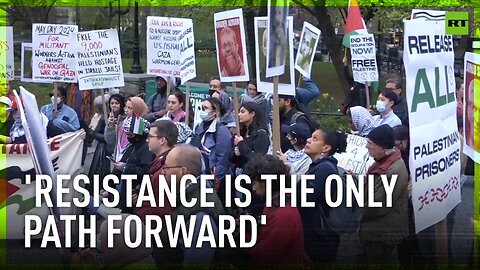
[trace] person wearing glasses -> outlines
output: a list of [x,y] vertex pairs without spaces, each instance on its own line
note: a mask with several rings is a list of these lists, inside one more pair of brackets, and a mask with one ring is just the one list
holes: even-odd
[[[186,197],[190,200],[196,199],[196,203],[190,208],[178,203],[171,213],[172,220],[172,224],[175,224],[177,216],[181,216],[188,222],[192,216],[195,216],[195,226],[191,239],[192,243],[196,243],[200,234],[201,225],[204,218],[209,218],[212,225],[212,234],[218,235],[218,226],[217,221],[220,215],[224,215],[224,209],[216,193],[206,193],[205,201],[213,203],[213,207],[201,207],[200,202],[200,176],[202,172],[202,159],[200,151],[191,145],[183,144],[175,146],[168,154],[163,167],[169,188],[176,187],[178,196],[180,196],[179,189],[186,189]],[[206,266],[212,262],[216,251],[209,241],[204,241],[201,247],[195,247],[185,248],[183,238],[178,241],[179,245],[175,248],[168,249],[162,248],[163,257],[167,257],[167,261],[161,262],[164,264],[174,264],[183,263],[184,265],[201,264]],[[181,186],[181,181],[182,177],[189,174],[197,178],[197,183],[193,183],[187,179],[186,186]],[[217,252],[222,252],[220,248]],[[166,233],[166,230],[161,231]]]
[[241,56],[239,53],[239,49],[238,40],[236,34],[233,29],[229,27],[226,27],[221,30],[220,35],[220,43],[219,41],[221,57],[220,61],[222,78],[223,77],[241,76],[245,75],[244,64]]

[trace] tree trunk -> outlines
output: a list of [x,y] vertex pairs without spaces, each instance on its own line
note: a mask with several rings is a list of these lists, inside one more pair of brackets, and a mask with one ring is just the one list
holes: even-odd
[[[254,35],[247,35],[246,39],[247,45],[248,58],[249,64],[250,78],[255,78],[256,71],[256,67],[255,46],[255,39]],[[253,9],[251,8],[247,8],[245,13],[244,16],[244,20],[246,23],[246,33],[254,33],[254,21],[255,13]]]
[[325,43],[329,52],[336,72],[340,80],[340,82],[345,93],[347,92],[349,87],[343,71],[344,69],[343,61],[344,53],[340,38],[336,36],[333,24],[332,23],[329,12],[325,6],[318,6],[318,5],[314,8],[314,12],[318,21],[317,27],[321,30],[323,37]]

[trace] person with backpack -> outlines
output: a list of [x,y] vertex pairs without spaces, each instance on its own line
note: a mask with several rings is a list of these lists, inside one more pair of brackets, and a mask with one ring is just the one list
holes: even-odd
[[[395,143],[393,129],[387,125],[381,125],[371,131],[368,135],[367,147],[369,154],[373,157],[375,161],[369,168],[367,172],[367,176],[374,175],[374,194],[369,194],[369,189],[364,190],[365,194],[364,197],[365,201],[370,201],[369,196],[374,196],[373,201],[382,203],[382,207],[365,207],[360,226],[359,236],[361,241],[363,257],[368,264],[389,264],[394,262],[394,253],[396,245],[402,242],[408,235],[409,228],[408,221],[408,172],[399,149],[395,148]],[[392,207],[386,207],[385,189],[381,179],[381,175],[386,175],[387,179],[391,179],[393,175],[398,175],[392,194]]]
[[225,196],[224,192],[225,186],[224,179],[227,174],[231,174],[230,162],[229,158],[232,150],[232,137],[229,129],[220,121],[221,117],[225,115],[226,110],[218,98],[208,97],[202,104],[202,109],[199,113],[202,120],[200,124],[196,126],[191,144],[199,148],[202,154],[204,164],[206,169],[206,173],[214,173],[216,180],[216,187],[220,199],[224,202]]
[[[336,259],[337,252],[340,241],[340,234],[329,223],[327,219],[334,208],[329,207],[326,202],[325,193],[325,184],[326,180],[330,175],[339,174],[337,166],[338,161],[332,156],[336,153],[341,153],[346,151],[347,143],[347,135],[343,133],[330,131],[316,130],[307,141],[305,148],[305,153],[311,158],[312,162],[306,174],[315,176],[315,180],[311,180],[306,183],[307,187],[313,189],[313,193],[307,195],[307,202],[315,202],[316,207],[299,207],[299,211],[302,219],[305,243],[305,249],[314,264],[325,264],[333,263]],[[297,204],[300,205],[301,201],[300,193],[303,179],[297,183]],[[332,185],[331,193],[335,199],[337,192],[336,185]]]
[[[305,264],[310,262],[309,258],[304,249],[304,238],[302,225],[302,221],[297,208],[291,206],[290,197],[287,197],[285,207],[280,207],[280,181],[273,181],[271,188],[272,197],[271,199],[272,207],[264,207],[263,212],[267,220],[266,224],[259,230],[256,244],[251,248],[246,250],[250,258],[252,264],[284,265]],[[261,175],[275,175],[278,179],[281,175],[285,175],[287,183],[289,183],[289,168],[280,160],[270,155],[258,155],[255,159],[251,159],[245,166],[245,174],[251,178],[254,191],[256,195],[260,197],[265,205],[267,188],[266,181],[261,179]]]
[[[279,95],[279,101],[280,125],[290,125],[294,123],[300,123],[308,126],[313,133],[312,124],[307,114],[297,109],[297,102],[294,96],[284,95]],[[293,149],[292,145],[286,136],[281,136],[281,148],[282,152],[286,152],[289,149]]]

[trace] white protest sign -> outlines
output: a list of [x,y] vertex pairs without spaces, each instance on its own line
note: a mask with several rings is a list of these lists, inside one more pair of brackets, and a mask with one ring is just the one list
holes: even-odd
[[0,44],[0,79],[5,79],[8,81],[14,80],[14,54],[13,31],[13,27],[9,26],[4,27],[0,27],[0,39],[1,37]]
[[443,220],[447,215],[461,200],[460,167],[460,136],[457,130],[454,66],[454,60],[453,39],[451,35],[445,35],[445,23],[419,20],[405,21],[404,42],[405,46],[404,57],[406,76],[406,96],[409,110],[410,134],[410,167],[412,187],[412,200],[415,218],[415,228],[417,233]]
[[[256,68],[257,88],[259,92],[273,93],[273,77],[267,78],[266,76],[267,62],[268,19],[268,17],[255,17],[254,20],[255,44]],[[287,19],[288,22],[287,27],[289,38],[287,45],[285,59],[286,57],[285,66],[285,72],[279,77],[278,92],[279,94],[288,95],[295,95],[296,84],[295,83],[295,77],[293,51],[293,42],[294,38],[293,27],[293,17],[289,16]]]
[[285,73],[285,52],[287,48],[288,38],[288,29],[287,27],[288,23],[287,19],[289,11],[289,0],[268,0],[268,31],[267,62],[266,76],[268,77],[279,76]]
[[375,46],[375,42],[373,34],[366,34],[364,35],[354,35],[350,36],[350,42],[352,71],[353,75],[354,81],[359,82],[369,82],[378,81],[378,72],[376,60]]
[[477,54],[466,52],[464,60],[464,91],[463,114],[463,128],[465,136],[465,143],[463,146],[463,152],[471,158],[477,163],[480,163],[480,54]]
[[249,81],[249,72],[246,49],[246,41],[243,18],[243,13],[242,9],[235,9],[214,14],[215,37],[216,41],[217,57],[218,70],[220,75],[220,80],[223,82],[232,82]]
[[180,71],[181,85],[188,81],[196,77],[196,70],[195,55],[194,40],[193,21],[190,19],[185,19],[183,32],[180,34],[179,41],[181,45],[180,62]]
[[191,19],[149,16],[147,19],[147,73],[159,76],[169,76],[180,77],[183,83],[196,77],[193,23]]
[[347,141],[347,147],[346,152],[339,154],[335,154],[334,156],[338,161],[338,166],[346,170],[350,170],[354,173],[360,175],[366,175],[368,169],[374,162],[373,158],[371,158],[366,147],[367,143],[367,138],[359,136],[348,134]]
[[147,74],[173,76],[180,77],[180,43],[178,42],[178,38],[184,27],[184,19],[165,17],[157,17],[149,16],[147,19]]
[[77,33],[75,42],[76,46],[77,67],[79,86],[80,90],[98,89],[114,87],[124,87],[124,77],[123,73],[121,53],[117,30],[115,29],[108,29],[106,30],[97,30]]
[[304,22],[302,33],[300,38],[300,42],[297,53],[295,61],[295,67],[304,77],[311,78],[311,70],[318,42],[320,38],[321,33],[319,29],[307,22]]
[[74,25],[46,24],[33,24],[32,29],[32,67],[33,81],[38,82],[67,82],[71,83],[77,81],[76,72],[76,65],[75,54],[73,48],[74,35],[78,30],[78,26]]

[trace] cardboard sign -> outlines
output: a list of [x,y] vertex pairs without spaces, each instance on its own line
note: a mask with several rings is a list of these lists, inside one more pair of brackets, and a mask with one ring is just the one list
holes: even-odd
[[[267,78],[266,75],[267,63],[268,21],[268,17],[255,17],[254,19],[256,60],[256,68],[257,88],[259,92],[273,93],[273,78]],[[296,90],[293,52],[293,42],[294,38],[293,27],[293,17],[287,17],[288,25],[289,42],[287,43],[285,69],[286,72],[279,77],[279,81],[278,90],[279,94],[290,95],[295,95],[295,88]]]
[[288,0],[268,0],[268,30],[267,63],[266,76],[268,77],[279,76],[285,73],[285,56],[288,40],[287,19],[289,11],[289,5]]
[[32,49],[33,53],[32,60],[32,78],[34,82],[68,82],[72,83],[77,81],[76,70],[76,63],[73,43],[74,35],[78,30],[78,26],[74,25],[46,24],[33,24],[32,29]]
[[109,29],[107,30],[97,30],[77,33],[75,42],[76,46],[77,68],[78,73],[79,89],[81,90],[98,89],[114,87],[124,87],[124,77],[123,73],[121,53],[117,30],[115,29]]
[[217,62],[221,82],[232,82],[249,81],[249,73],[246,50],[245,33],[243,19],[243,12],[241,8],[233,10],[217,13],[214,14],[215,33],[217,54]]
[[463,148],[463,152],[475,161],[476,163],[480,163],[480,55],[468,52],[466,52],[464,60],[464,90],[463,113],[463,126],[465,142]]
[[351,62],[352,66],[352,70],[354,81],[363,83],[366,82],[371,82],[378,81],[378,72],[376,58],[375,42],[373,34],[367,34],[365,35],[354,35],[350,36]]
[[308,22],[304,22],[302,33],[300,39],[299,49],[298,50],[295,61],[295,67],[304,77],[311,78],[311,70],[318,42],[320,38],[320,30],[309,23]]
[[454,66],[454,47],[452,35],[445,35],[444,24],[432,21],[412,20],[405,22],[404,41],[405,47],[404,58],[406,77],[406,98],[409,111],[410,145],[410,166],[412,189],[412,200],[415,218],[415,228],[417,233],[446,218],[448,214],[461,200],[460,169],[460,137],[457,128]]
[[9,26],[4,27],[0,27],[0,39],[1,37],[0,44],[0,79],[10,81],[14,80],[14,54],[13,31],[13,27]]

